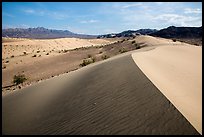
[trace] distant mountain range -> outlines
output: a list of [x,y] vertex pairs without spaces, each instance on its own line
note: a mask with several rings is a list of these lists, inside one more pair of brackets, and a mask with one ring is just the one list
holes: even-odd
[[120,37],[127,37],[139,35],[145,35],[153,33],[159,31],[155,29],[140,29],[138,30],[130,30],[124,31],[120,33],[114,33],[102,35],[99,35],[98,38],[105,38]]
[[47,29],[42,27],[38,27],[36,28],[27,28],[29,29],[16,28],[2,29],[2,37],[20,38],[28,38],[41,39],[58,38],[68,38],[72,37],[79,38],[94,38],[98,37],[96,35],[92,35],[78,34],[71,32],[67,30],[59,30]]
[[95,35],[77,34],[67,30],[58,30],[48,29],[41,27],[24,29],[20,28],[16,28],[2,29],[2,37],[21,38],[29,38],[40,39],[59,38],[68,38],[72,37],[79,38],[104,38],[123,37],[127,37],[139,35],[148,35],[166,38],[202,38],[202,26],[200,27],[180,27],[170,26],[170,27],[159,30],[153,29],[148,29],[130,30],[124,31],[120,33],[114,33],[102,35]]
[[202,38],[202,26],[200,27],[180,27],[170,26],[170,27],[163,29],[160,30],[156,32],[149,34],[152,36],[154,36],[166,38]]

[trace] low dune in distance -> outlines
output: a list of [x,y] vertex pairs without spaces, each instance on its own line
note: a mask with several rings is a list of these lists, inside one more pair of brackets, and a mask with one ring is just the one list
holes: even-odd
[[171,102],[189,121],[197,130],[202,135],[202,47],[192,46],[185,45],[187,46],[161,46],[149,51],[136,53],[132,54],[133,59],[137,65],[143,72],[153,83]]
[[44,51],[42,50],[48,51],[52,50],[55,51],[64,50],[68,50],[77,48],[82,47],[102,45],[108,44],[114,42],[114,40],[110,39],[89,39],[71,38],[67,38],[49,39],[28,39],[22,38],[24,39],[14,38],[3,38],[2,49],[2,57],[4,58],[9,57],[13,55],[16,56],[23,55],[23,52],[30,53],[32,53],[38,51]]

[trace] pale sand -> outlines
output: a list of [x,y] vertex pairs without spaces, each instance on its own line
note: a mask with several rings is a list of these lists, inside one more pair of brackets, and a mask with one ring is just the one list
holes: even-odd
[[89,39],[71,38],[67,38],[49,39],[29,39],[11,38],[3,38],[2,49],[2,57],[4,58],[9,57],[12,55],[16,56],[23,55],[24,50],[27,53],[33,53],[39,50],[40,51],[41,51],[45,50],[46,52],[49,51],[54,50],[52,51],[67,50],[83,47],[92,46],[96,46],[108,44],[115,42],[117,40],[109,39],[111,40],[105,39]]
[[149,36],[147,35],[142,35],[137,37],[134,39],[138,42],[136,43],[141,43],[145,45],[152,46],[167,45],[165,44],[172,45],[181,45],[185,44],[186,46],[186,43],[178,42],[180,41],[173,42],[173,40],[169,39],[162,38]]
[[153,50],[142,52],[132,53],[132,57],[138,66],[143,72],[153,83],[171,102],[189,121],[196,129],[202,135],[202,47],[190,46],[161,46]]

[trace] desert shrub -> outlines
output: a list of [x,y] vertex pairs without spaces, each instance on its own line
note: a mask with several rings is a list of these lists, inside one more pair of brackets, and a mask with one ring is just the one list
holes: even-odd
[[96,58],[94,57],[90,58],[92,59],[92,63],[94,63],[96,60]]
[[125,41],[125,40],[124,38],[121,42],[121,43]]
[[127,50],[123,48],[124,49],[120,49],[119,52],[122,53],[127,52]]
[[100,51],[99,54],[102,54],[104,52]]
[[80,64],[81,67],[82,65],[82,67],[92,63],[92,61],[90,60],[84,59],[86,60],[82,60],[84,61]]
[[27,80],[27,79],[24,74],[20,74],[18,75],[14,75],[13,79],[13,83],[17,85],[22,83]]
[[24,52],[23,51],[24,55],[28,54],[25,52]]
[[93,56],[91,59],[84,59],[83,62],[78,66],[82,66],[82,67],[95,62],[96,60],[95,56],[94,58]]
[[40,57],[41,57],[41,55],[37,56]]
[[104,46],[102,45],[98,46],[95,46],[95,48],[102,48]]
[[7,63],[9,63],[8,59],[6,62]]
[[6,65],[3,65],[2,69],[5,69],[6,67]]
[[101,58],[104,60],[110,57],[106,55],[103,55]]
[[36,57],[38,55],[34,55],[31,57]]
[[15,56],[13,55],[10,57],[13,58]]
[[132,41],[132,44],[136,43],[135,42],[135,41],[136,40]]
[[89,59],[90,58],[93,56],[90,54],[87,55]]
[[136,49],[140,49],[141,48],[139,44],[135,43],[134,45]]
[[37,51],[38,54],[40,51]]
[[49,55],[49,53],[45,54],[48,55]]
[[172,39],[174,43],[175,41],[176,43],[176,39]]
[[62,51],[65,53],[69,51],[67,50]]

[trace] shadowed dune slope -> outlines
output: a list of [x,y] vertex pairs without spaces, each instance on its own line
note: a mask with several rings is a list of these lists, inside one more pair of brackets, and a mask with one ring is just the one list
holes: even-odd
[[202,47],[194,46],[161,46],[149,51],[137,53],[133,53],[132,56],[135,62],[138,66],[143,72],[153,83],[171,102],[189,121],[202,135]]
[[2,113],[3,125],[2,129],[4,134],[149,134],[199,134],[194,128],[155,86],[150,81],[140,70],[135,64],[130,55],[128,55],[112,60],[103,62],[97,65],[93,64],[76,71],[57,77],[51,79],[7,95],[3,97],[2,101],[3,105]]

